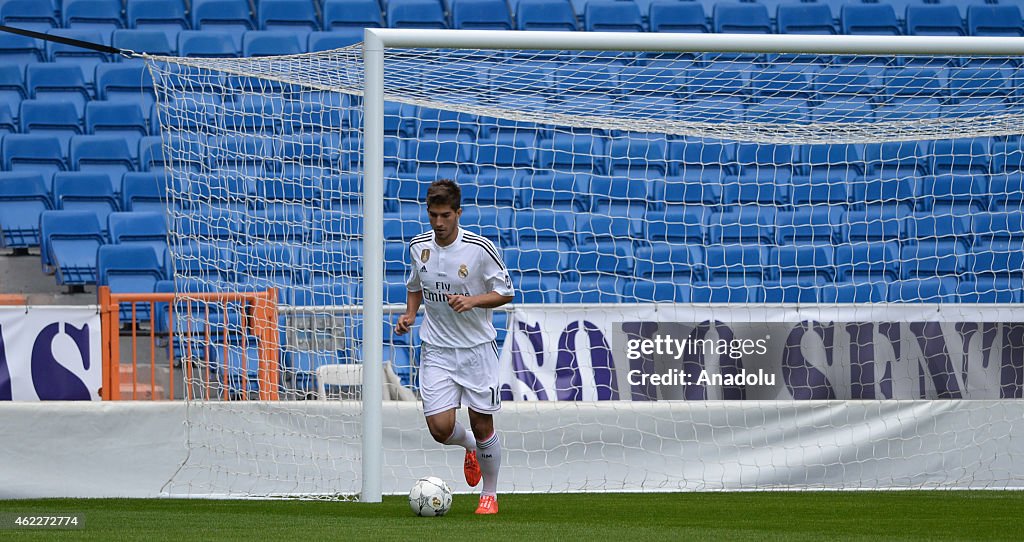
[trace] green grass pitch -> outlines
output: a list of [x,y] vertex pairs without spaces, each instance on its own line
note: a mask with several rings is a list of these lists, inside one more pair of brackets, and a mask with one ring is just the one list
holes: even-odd
[[453,508],[445,518],[421,518],[413,516],[404,497],[385,497],[383,504],[340,503],[304,501],[231,501],[154,499],[75,499],[0,501],[0,515],[7,520],[14,514],[39,515],[82,514],[86,525],[78,530],[34,530],[2,528],[1,540],[136,540],[181,542],[195,540],[488,540],[589,540],[787,540],[1020,540],[1024,492],[992,491],[917,491],[909,492],[802,492],[633,494],[523,494],[500,496],[501,514],[495,517],[475,517],[475,495],[455,495]]

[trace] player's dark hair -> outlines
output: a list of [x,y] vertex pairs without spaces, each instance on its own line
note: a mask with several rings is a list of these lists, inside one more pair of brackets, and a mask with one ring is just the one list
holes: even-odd
[[449,179],[441,179],[433,182],[428,189],[426,200],[427,206],[442,206],[446,205],[450,206],[453,211],[459,210],[461,206],[461,188],[453,181]]

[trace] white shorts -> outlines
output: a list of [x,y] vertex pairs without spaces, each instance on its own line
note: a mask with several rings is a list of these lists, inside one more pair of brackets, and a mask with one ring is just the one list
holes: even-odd
[[469,348],[445,348],[422,343],[420,369],[420,390],[423,403],[424,415],[429,416],[465,405],[478,413],[493,413],[500,410],[500,401],[498,351],[495,342],[488,342]]

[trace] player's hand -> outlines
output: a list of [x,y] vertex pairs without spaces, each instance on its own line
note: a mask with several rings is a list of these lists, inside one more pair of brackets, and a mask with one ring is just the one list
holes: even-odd
[[477,306],[476,301],[474,297],[448,294],[447,298],[449,306],[457,313],[462,313],[471,310]]
[[402,314],[398,319],[395,328],[395,333],[398,335],[403,335],[409,332],[412,326],[415,322],[416,316],[415,314]]

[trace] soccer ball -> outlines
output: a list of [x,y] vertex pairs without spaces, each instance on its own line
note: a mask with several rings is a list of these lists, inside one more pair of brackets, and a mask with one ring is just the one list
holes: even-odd
[[412,510],[417,516],[442,516],[449,511],[452,503],[452,492],[448,485],[439,478],[431,476],[417,480],[409,494],[409,503]]

